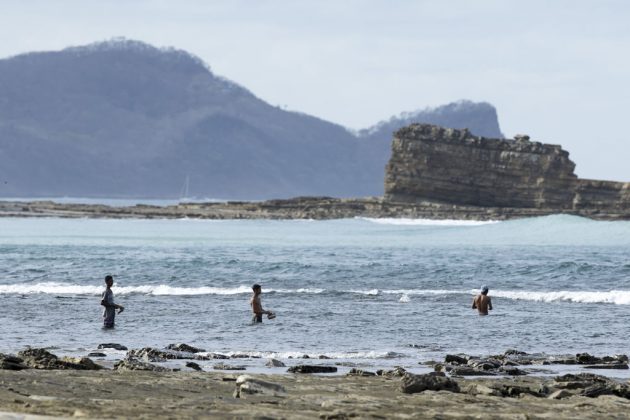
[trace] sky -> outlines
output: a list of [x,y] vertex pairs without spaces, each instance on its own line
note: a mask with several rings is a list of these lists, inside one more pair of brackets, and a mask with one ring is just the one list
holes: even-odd
[[630,134],[624,130],[625,120],[630,117],[630,1],[620,0],[413,0],[177,0],[0,0],[0,58],[31,51],[55,50],[120,37],[138,40],[160,47],[177,47],[202,58],[214,72],[240,84],[268,103],[309,114],[355,129],[365,128],[397,114],[465,99],[488,102],[496,106],[503,135],[528,134],[532,140],[563,145],[577,165],[576,172],[580,177],[630,181]]

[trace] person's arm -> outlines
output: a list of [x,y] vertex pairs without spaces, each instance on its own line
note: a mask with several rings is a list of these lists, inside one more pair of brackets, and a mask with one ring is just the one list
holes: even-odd
[[492,310],[493,309],[491,301],[491,299],[492,298],[488,297],[488,310]]
[[475,298],[477,297],[473,298],[472,307],[472,309],[477,309],[477,305],[476,304],[477,298]]
[[108,308],[117,308],[118,305],[109,302],[107,295],[103,295],[100,305],[105,307]]

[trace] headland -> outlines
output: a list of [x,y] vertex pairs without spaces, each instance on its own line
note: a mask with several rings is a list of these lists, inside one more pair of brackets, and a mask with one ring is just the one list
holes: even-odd
[[492,139],[472,135],[468,130],[451,129],[425,124],[413,124],[394,132],[391,157],[385,171],[385,193],[383,197],[348,198],[306,197],[261,201],[238,201],[195,203],[184,203],[168,206],[137,205],[130,207],[113,207],[104,205],[62,204],[49,201],[0,202],[0,217],[150,218],[251,219],[310,219],[319,220],[363,217],[378,218],[412,218],[478,220],[502,220],[558,214],[569,214],[601,220],[630,220],[630,183],[581,179],[574,174],[575,164],[569,158],[569,153],[560,146],[533,142],[525,135],[510,139]]

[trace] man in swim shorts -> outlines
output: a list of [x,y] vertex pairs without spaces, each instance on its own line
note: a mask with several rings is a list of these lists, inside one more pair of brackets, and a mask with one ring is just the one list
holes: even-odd
[[110,274],[105,277],[106,289],[102,295],[101,305],[104,306],[103,315],[103,328],[114,328],[115,321],[116,309],[118,309],[118,315],[124,310],[123,306],[114,303],[114,297],[111,288],[113,284],[113,278]]
[[480,315],[488,315],[488,311],[493,309],[492,307],[491,298],[487,295],[489,290],[487,286],[482,286],[480,294],[475,297],[472,304],[472,309],[477,309]]
[[262,323],[262,315],[267,314],[270,319],[276,316],[270,311],[265,311],[262,307],[261,300],[261,296],[262,290],[259,284],[252,285],[253,295],[250,300],[250,304],[252,308],[253,315],[252,319],[252,323]]

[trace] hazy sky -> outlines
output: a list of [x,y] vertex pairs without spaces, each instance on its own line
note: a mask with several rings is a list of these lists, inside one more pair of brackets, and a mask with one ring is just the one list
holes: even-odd
[[311,114],[355,129],[366,127],[395,114],[463,99],[489,102],[497,107],[502,130],[508,137],[525,132],[535,140],[564,145],[577,165],[577,173],[583,177],[630,181],[630,132],[625,130],[625,122],[630,116],[630,1],[618,0],[473,1],[333,0],[249,0],[216,1],[204,0],[98,0],[0,0],[0,58],[34,50],[51,50],[123,36],[161,46],[172,46],[186,50],[204,59],[216,73],[237,82],[271,104]]

